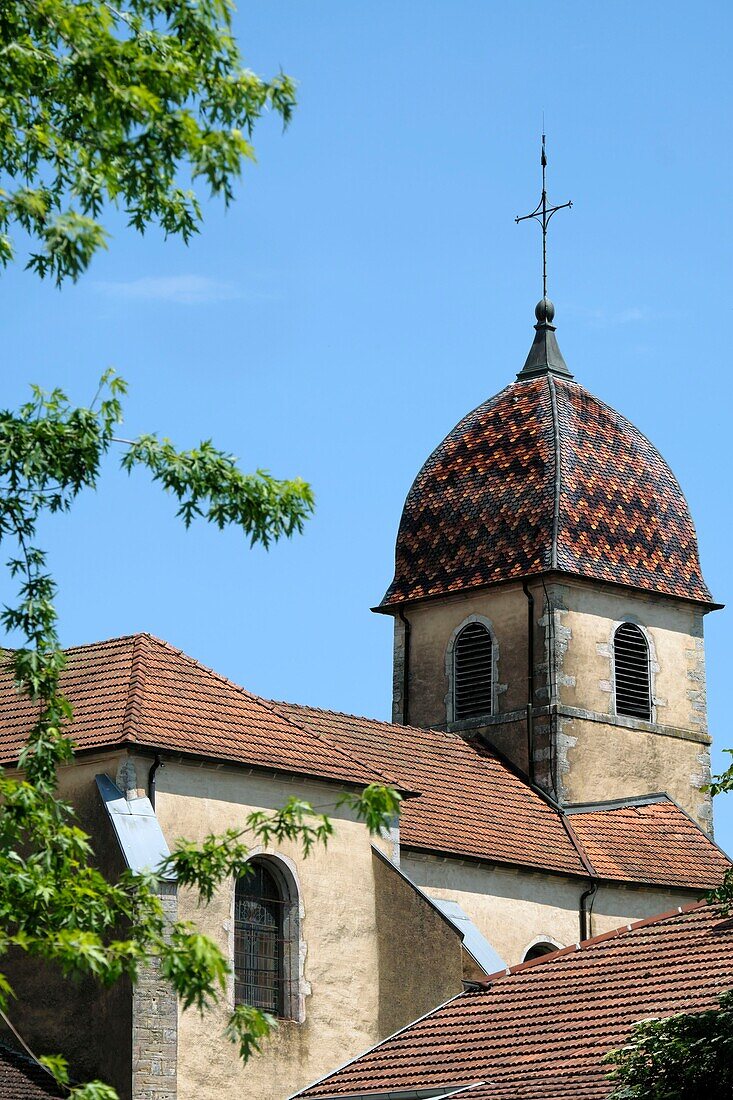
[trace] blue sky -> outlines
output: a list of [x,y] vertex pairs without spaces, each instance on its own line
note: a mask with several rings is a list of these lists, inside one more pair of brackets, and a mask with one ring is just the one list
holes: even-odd
[[[247,171],[233,208],[208,207],[204,232],[187,248],[154,232],[137,238],[114,218],[112,246],[77,286],[56,290],[18,269],[2,275],[4,404],[21,401],[28,381],[63,385],[80,403],[91,399],[100,370],[113,364],[130,383],[125,432],[159,431],[185,446],[210,435],[249,466],[310,479],[319,507],[304,536],[269,552],[250,551],[235,534],[178,527],[173,506],[141,477],[122,477],[110,462],[100,489],[47,532],[60,583],[64,642],[70,644],[149,629],[259,693],[377,716],[390,713],[391,621],[369,613],[390,580],[395,533],[405,493],[424,458],[463,414],[511,380],[526,358],[540,285],[539,230],[513,221],[532,207],[539,195],[538,137],[545,110],[552,199],[575,202],[552,223],[550,284],[562,352],[580,382],[631,418],[659,447],[682,482],[697,524],[705,573],[716,599],[730,604],[730,339],[731,19],[729,5],[712,1],[702,5],[617,3],[606,11],[588,3],[514,4],[462,0],[285,2],[242,4],[236,23],[248,64],[267,75],[281,67],[300,81],[300,107],[287,134],[267,119],[256,134],[259,163]],[[718,746],[733,745],[725,704],[733,643],[730,611],[707,618],[710,724]],[[733,849],[733,795],[717,809],[718,839]]]

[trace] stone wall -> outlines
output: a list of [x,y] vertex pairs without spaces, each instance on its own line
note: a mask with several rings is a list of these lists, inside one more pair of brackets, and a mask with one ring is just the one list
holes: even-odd
[[[132,999],[132,1100],[177,1100],[178,1017],[177,997],[171,986],[161,978],[159,959],[152,957],[140,968]],[[174,883],[161,883],[159,894],[167,921],[172,924],[177,918],[177,889]]]

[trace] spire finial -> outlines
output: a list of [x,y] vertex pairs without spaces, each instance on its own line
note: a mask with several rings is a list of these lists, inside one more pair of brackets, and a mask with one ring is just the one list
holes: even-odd
[[541,145],[542,191],[540,202],[530,214],[514,218],[517,224],[525,220],[535,219],[542,227],[543,297],[543,301],[547,299],[547,232],[549,223],[553,215],[559,210],[572,207],[572,200],[564,204],[552,206],[548,205],[546,186],[546,170],[547,166],[546,145],[546,139],[544,131],[544,118]]

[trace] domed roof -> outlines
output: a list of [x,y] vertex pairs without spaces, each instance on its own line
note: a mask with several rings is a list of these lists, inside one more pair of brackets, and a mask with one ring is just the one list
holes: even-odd
[[386,611],[402,603],[555,571],[709,604],[712,598],[702,576],[695,530],[684,495],[669,467],[651,442],[624,417],[574,382],[561,357],[553,367],[551,354],[538,368],[537,340],[550,341],[560,355],[549,324],[539,317],[538,336],[519,379],[463,418],[426,461],[411,488],[405,504],[397,538],[395,576],[379,608]]

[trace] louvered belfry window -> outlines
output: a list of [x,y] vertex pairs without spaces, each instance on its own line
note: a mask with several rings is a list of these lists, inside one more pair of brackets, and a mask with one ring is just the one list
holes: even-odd
[[275,877],[263,863],[252,862],[250,873],[237,880],[235,889],[234,950],[235,1005],[246,1004],[279,1016],[284,1015],[284,898]]
[[649,653],[647,639],[639,627],[633,623],[627,622],[620,625],[615,632],[614,642],[615,694],[617,714],[650,720],[651,716],[650,674]]
[[491,633],[485,626],[477,622],[469,623],[461,630],[456,640],[454,650],[454,719],[458,721],[470,718],[492,714],[493,678],[493,645]]

